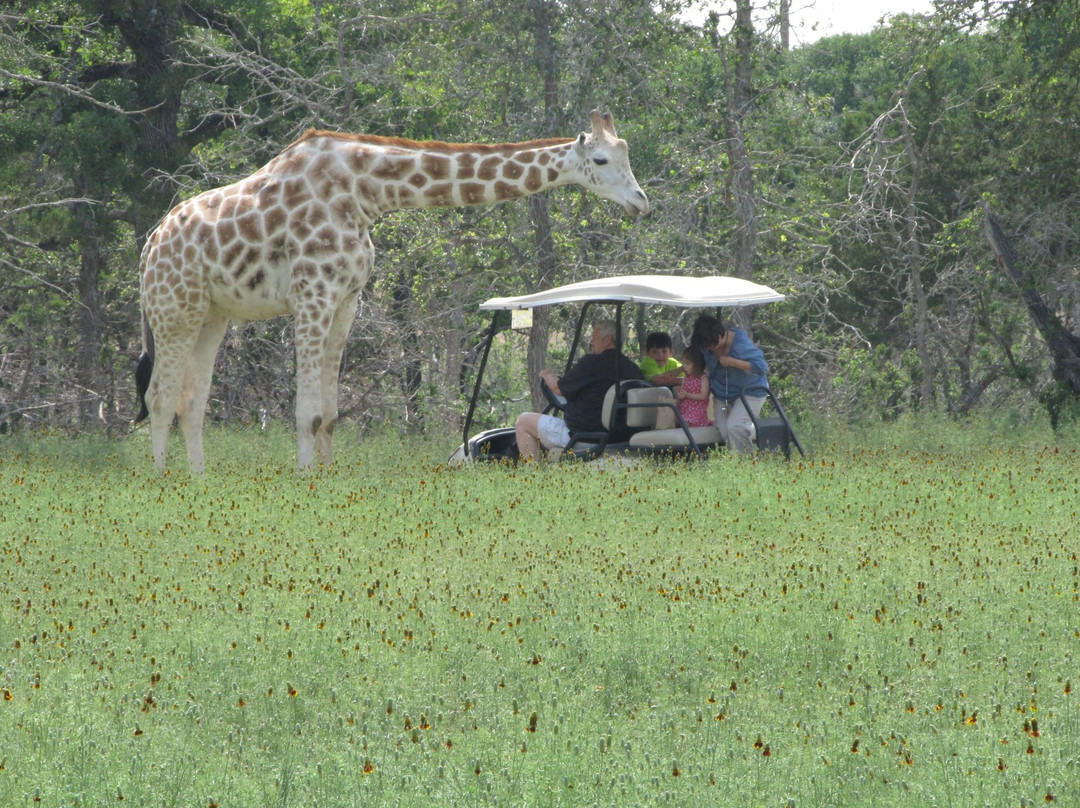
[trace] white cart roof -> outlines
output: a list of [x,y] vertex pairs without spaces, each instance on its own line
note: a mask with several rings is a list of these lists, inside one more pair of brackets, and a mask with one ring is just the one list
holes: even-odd
[[632,275],[595,279],[571,284],[524,296],[491,298],[480,305],[480,310],[500,310],[527,309],[549,305],[606,301],[666,305],[689,308],[702,307],[742,307],[782,301],[785,296],[768,287],[738,278],[726,276],[695,277],[672,275]]

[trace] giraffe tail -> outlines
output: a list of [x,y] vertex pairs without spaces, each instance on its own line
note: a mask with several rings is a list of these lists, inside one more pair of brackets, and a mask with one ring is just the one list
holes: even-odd
[[150,383],[154,360],[152,354],[146,350],[140,357],[135,373],[136,390],[140,410],[134,421],[136,424],[147,418],[149,414],[145,398]]

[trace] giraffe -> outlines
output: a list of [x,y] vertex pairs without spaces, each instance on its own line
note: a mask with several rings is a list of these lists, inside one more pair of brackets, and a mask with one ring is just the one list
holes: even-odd
[[617,136],[611,114],[592,111],[590,134],[509,144],[454,144],[316,131],[307,132],[254,174],[233,184],[202,193],[175,206],[148,236],[141,257],[140,299],[144,315],[143,351],[136,373],[140,410],[136,423],[149,415],[154,463],[166,468],[168,433],[175,413],[180,419],[191,471],[203,472],[202,430],[215,356],[230,320],[258,320],[289,314],[295,317],[297,462],[300,468],[332,463],[332,434],[338,415],[338,379],[344,346],[361,294],[374,264],[374,247],[368,231],[380,215],[399,209],[464,206],[503,202],[567,184],[577,184],[619,204],[633,217],[649,213],[649,202],[630,169],[626,142]]

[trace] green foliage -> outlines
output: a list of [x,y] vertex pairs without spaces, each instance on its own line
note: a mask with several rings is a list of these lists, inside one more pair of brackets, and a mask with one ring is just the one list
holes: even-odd
[[49,804],[304,805],[457,805],[712,804],[738,793],[747,805],[926,806],[963,794],[979,806],[1079,800],[1073,748],[1080,716],[1074,658],[1076,443],[1049,448],[1015,433],[1006,443],[983,444],[945,424],[898,423],[849,443],[834,441],[811,463],[732,458],[608,470],[583,464],[446,469],[436,445],[341,433],[339,466],[301,475],[290,468],[291,435],[214,430],[207,476],[150,472],[145,434],[123,442],[38,436],[0,445],[0,551],[3,555],[0,682],[0,800]]
[[857,421],[864,418],[890,420],[907,410],[915,381],[912,375],[911,367],[917,360],[909,350],[898,362],[890,356],[885,345],[875,349],[851,348],[840,350],[838,357],[838,372],[833,381],[835,390],[848,401],[844,409]]

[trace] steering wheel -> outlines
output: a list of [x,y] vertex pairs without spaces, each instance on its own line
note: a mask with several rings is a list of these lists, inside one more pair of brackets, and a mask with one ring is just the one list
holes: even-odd
[[543,378],[541,378],[539,384],[540,389],[550,407],[556,410],[561,411],[565,410],[567,400],[562,396],[553,391]]

